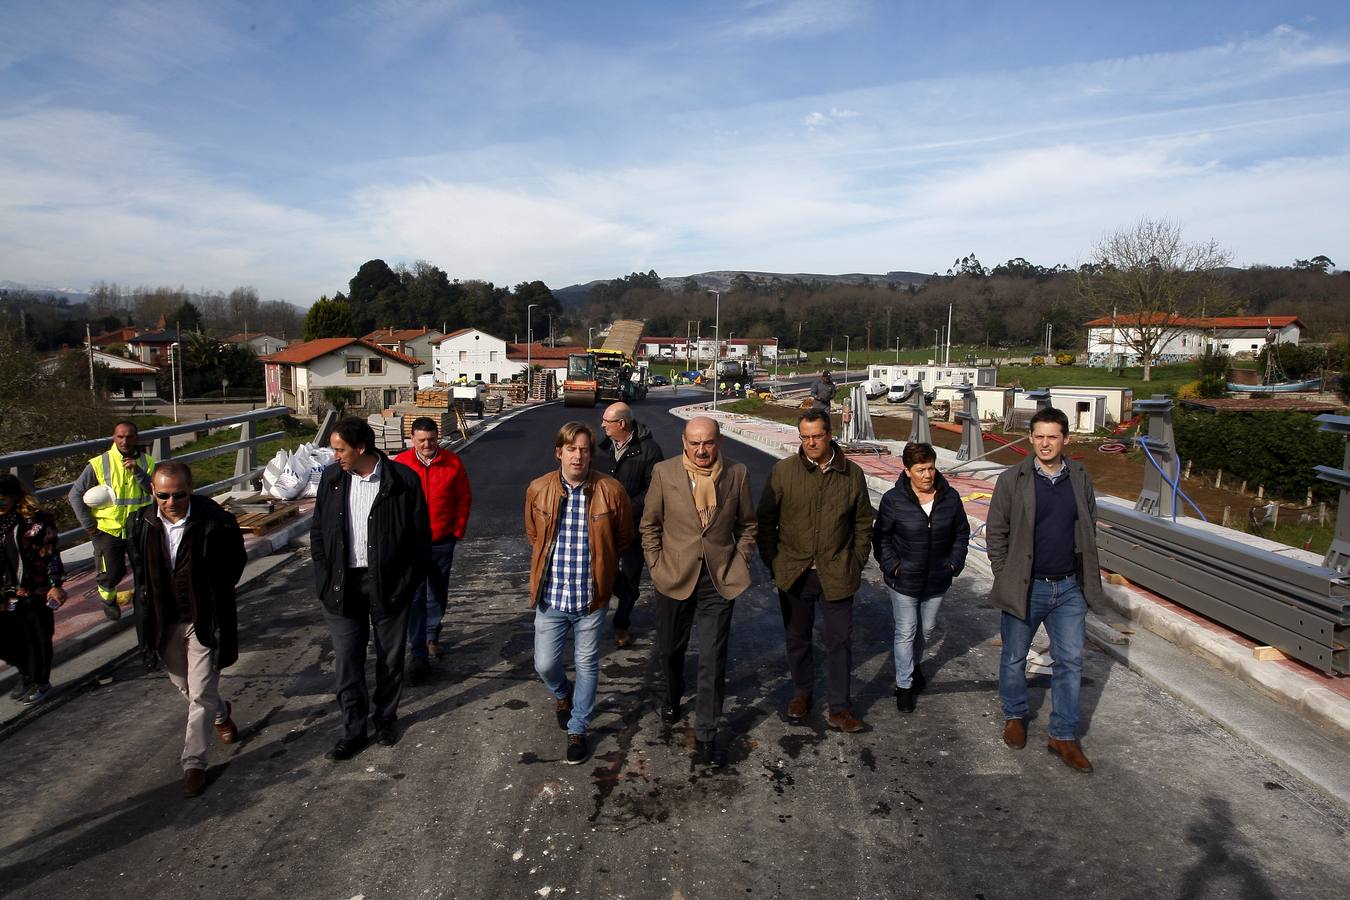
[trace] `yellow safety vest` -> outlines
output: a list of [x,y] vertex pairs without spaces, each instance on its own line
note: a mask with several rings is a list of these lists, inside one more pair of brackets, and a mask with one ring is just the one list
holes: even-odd
[[[128,519],[137,509],[150,503],[152,498],[135,477],[134,471],[129,473],[123,466],[123,456],[114,445],[107,451],[89,460],[99,484],[109,486],[115,499],[113,504],[91,510],[99,530],[121,538]],[[152,472],[156,461],[147,453],[142,453],[138,460],[143,460],[145,472]]]

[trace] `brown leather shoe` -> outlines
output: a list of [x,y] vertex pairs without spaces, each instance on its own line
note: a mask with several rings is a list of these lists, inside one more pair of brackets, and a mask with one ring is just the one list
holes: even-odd
[[223,722],[214,723],[214,727],[219,739],[222,743],[229,744],[235,743],[238,737],[238,729],[232,719],[228,718]]
[[626,648],[633,643],[633,638],[627,629],[615,629],[615,646],[620,649]]
[[427,640],[427,647],[429,656],[434,659],[441,659],[445,653],[442,645],[439,641],[431,640]]
[[1081,750],[1081,746],[1077,740],[1062,740],[1050,738],[1047,747],[1048,752],[1058,755],[1067,766],[1079,772],[1088,773],[1093,772],[1093,766]]
[[204,792],[207,780],[205,770],[193,768],[184,770],[183,781],[183,793],[185,798],[194,798],[199,796]]
[[864,723],[859,720],[847,709],[836,713],[830,713],[827,718],[829,728],[849,733],[856,733],[864,730]]
[[1003,738],[1005,744],[1012,749],[1021,749],[1025,747],[1026,741],[1026,728],[1025,721],[1021,719],[1008,719],[1005,723]]
[[803,719],[809,712],[813,703],[813,697],[808,694],[796,694],[790,702],[787,708],[786,714],[789,720],[796,721]]

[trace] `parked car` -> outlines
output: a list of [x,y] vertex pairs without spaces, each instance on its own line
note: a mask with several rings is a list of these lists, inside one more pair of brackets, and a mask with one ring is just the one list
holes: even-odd
[[905,400],[908,387],[906,381],[896,381],[891,385],[887,394],[887,403],[899,403]]
[[864,388],[866,396],[870,400],[875,400],[887,395],[888,391],[887,385],[880,379],[871,379],[864,382]]
[[650,384],[654,387],[668,386],[670,382],[666,376],[657,374],[659,375],[653,375],[650,380]]
[[824,363],[828,364],[839,365],[844,365],[844,360],[840,358],[832,356],[824,358]]

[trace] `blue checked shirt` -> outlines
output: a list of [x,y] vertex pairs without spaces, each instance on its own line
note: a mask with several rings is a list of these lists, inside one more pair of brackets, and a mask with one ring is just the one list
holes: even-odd
[[591,597],[591,584],[587,498],[584,491],[585,485],[574,488],[560,477],[564,491],[564,499],[561,505],[558,527],[548,571],[548,580],[544,599],[547,605],[565,613],[587,613]]

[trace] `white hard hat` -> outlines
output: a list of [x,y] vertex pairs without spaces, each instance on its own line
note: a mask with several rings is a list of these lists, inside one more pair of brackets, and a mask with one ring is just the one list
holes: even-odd
[[85,492],[82,499],[86,507],[93,509],[114,505],[115,497],[111,489],[106,485],[98,484]]

